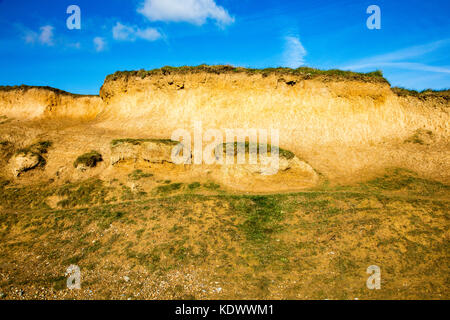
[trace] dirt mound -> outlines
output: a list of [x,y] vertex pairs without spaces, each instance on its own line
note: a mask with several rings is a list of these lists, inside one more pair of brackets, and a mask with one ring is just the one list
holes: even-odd
[[172,163],[171,157],[173,149],[180,143],[166,139],[116,139],[111,142],[111,164],[114,165],[121,161],[131,161],[136,162],[141,160],[150,163]]
[[14,156],[10,159],[9,164],[12,170],[13,174],[17,177],[25,172],[36,168],[45,166],[46,162],[44,155],[48,152],[48,148],[51,146],[51,142],[46,141],[42,141],[17,151]]

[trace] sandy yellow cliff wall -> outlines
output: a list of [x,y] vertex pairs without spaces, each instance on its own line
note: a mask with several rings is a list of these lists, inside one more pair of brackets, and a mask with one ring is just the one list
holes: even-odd
[[[176,129],[186,129],[192,133],[194,121],[202,121],[204,133],[207,129],[280,129],[280,147],[293,152],[330,180],[342,183],[366,180],[381,173],[388,167],[399,167],[412,170],[426,177],[445,182],[450,181],[449,91],[422,94],[393,90],[383,78],[363,75],[335,73],[316,76],[287,72],[231,71],[219,72],[214,68],[188,68],[175,71],[160,70],[117,73],[107,77],[100,91],[100,96],[77,96],[56,89],[35,87],[0,87],[0,139],[11,142],[17,147],[24,147],[44,138],[54,142],[46,168],[51,174],[63,167],[69,167],[80,153],[98,150],[108,159],[110,140],[121,138],[169,138]],[[414,135],[420,130],[418,140]]]
[[307,80],[290,75],[282,76],[275,74],[264,76],[259,74],[251,75],[245,73],[225,74],[197,73],[187,74],[154,75],[143,78],[135,76],[128,76],[106,81],[101,90],[100,95],[107,105],[104,112],[99,115],[99,126],[103,128],[113,128],[117,123],[121,123],[121,129],[140,136],[153,135],[169,138],[173,131],[179,128],[192,129],[193,120],[203,121],[203,130],[210,128],[224,129],[229,128],[258,128],[263,129],[276,128],[280,129],[280,145],[295,152],[302,148],[323,145],[357,145],[380,142],[387,138],[407,138],[415,129],[424,128],[432,131],[438,139],[446,139],[449,135],[449,105],[446,100],[433,98],[422,100],[412,97],[399,97],[391,91],[389,84],[347,80],[339,81],[325,81],[318,79]]
[[44,87],[32,87],[22,86],[20,87],[8,87],[0,90],[0,115],[6,116],[10,118],[26,120],[35,120],[49,118],[61,118],[79,120],[89,120],[94,119],[103,108],[103,102],[99,96],[87,96],[75,95],[56,89]]

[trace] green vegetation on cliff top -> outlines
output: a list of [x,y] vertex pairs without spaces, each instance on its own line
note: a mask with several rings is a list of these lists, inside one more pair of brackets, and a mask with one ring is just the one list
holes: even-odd
[[[378,70],[366,73],[362,73],[335,69],[327,70],[323,70],[307,67],[302,67],[295,69],[282,67],[274,68],[257,69],[229,66],[231,65],[209,65],[203,64],[198,66],[187,66],[175,67],[167,66],[157,69],[148,70],[118,71],[106,77],[105,82],[118,80],[122,78],[137,77],[144,79],[147,77],[155,75],[172,75],[204,73],[219,74],[226,74],[245,73],[249,75],[261,75],[264,77],[271,75],[286,76],[286,75],[298,77],[299,80],[318,79],[324,81],[340,81],[349,80],[376,83],[389,83],[384,77],[382,71]],[[441,97],[449,101],[450,94],[450,90],[437,90],[427,89],[420,92],[398,87],[393,87],[392,91],[399,96],[413,96],[420,99],[435,98]],[[288,83],[296,84],[290,81]]]
[[[123,78],[137,77],[143,79],[150,76],[157,75],[172,75],[205,73],[216,74],[228,74],[245,73],[249,75],[260,75],[265,78],[270,75],[285,76],[294,76],[301,80],[317,79],[323,81],[343,81],[347,80],[360,81],[374,83],[390,84],[384,77],[382,71],[378,70],[373,72],[363,73],[334,69],[328,70],[323,70],[307,67],[302,67],[295,69],[282,67],[272,68],[257,69],[238,67],[227,65],[209,65],[204,64],[197,66],[186,66],[176,67],[166,66],[161,68],[149,70],[119,71],[106,76],[105,83],[109,81],[114,81]],[[392,91],[399,96],[403,97],[408,96],[412,96],[424,100],[428,98],[441,98],[447,101],[450,99],[450,89],[438,90],[427,89],[422,91],[411,90],[393,86]],[[68,95],[75,97],[96,97],[99,95],[87,95],[73,94],[56,88],[45,86],[29,86],[23,84],[19,86],[0,86],[0,92],[18,90],[26,92],[31,89],[37,89],[48,90],[57,94]],[[296,81],[289,81],[285,83],[294,85]]]
[[25,92],[32,89],[38,89],[50,91],[56,94],[63,95],[65,95],[75,97],[98,97],[98,95],[90,95],[74,94],[66,91],[51,87],[47,86],[33,86],[22,84],[23,85],[11,86],[0,86],[0,92],[17,91],[21,91]]
[[273,74],[278,75],[290,75],[299,77],[301,79],[308,79],[319,78],[322,80],[357,80],[369,82],[373,82],[388,83],[381,71],[377,71],[366,73],[360,73],[349,71],[335,70],[322,70],[306,67],[302,67],[295,69],[281,67],[275,68],[256,69],[230,66],[231,65],[223,65],[211,66],[203,64],[198,66],[187,66],[175,67],[167,66],[157,69],[147,71],[143,69],[134,71],[118,71],[113,74],[107,76],[105,82],[109,81],[113,81],[123,77],[139,77],[143,79],[149,76],[156,75],[185,74],[205,73],[218,74],[222,74],[245,73],[251,75],[259,74],[265,77]]

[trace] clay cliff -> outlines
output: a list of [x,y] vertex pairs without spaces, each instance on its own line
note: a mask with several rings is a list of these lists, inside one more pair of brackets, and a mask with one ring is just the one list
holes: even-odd
[[[201,121],[204,132],[209,129],[278,129],[280,133],[279,146],[294,153],[300,159],[312,167],[322,179],[335,183],[358,182],[376,175],[389,167],[399,167],[412,170],[424,176],[446,182],[450,180],[449,115],[449,91],[416,93],[393,88],[379,73],[363,74],[338,71],[321,71],[305,68],[295,70],[287,69],[252,70],[225,66],[202,67],[164,68],[150,71],[118,72],[107,77],[98,96],[81,96],[46,87],[0,87],[0,140],[4,143],[1,175],[7,175],[12,171],[6,167],[15,152],[42,139],[53,141],[48,151],[45,168],[36,178],[66,175],[77,180],[94,175],[115,176],[119,170],[110,163],[112,152],[110,142],[114,139],[169,139],[176,129],[185,129],[192,132],[194,121]],[[71,166],[76,156],[94,149],[99,151],[106,160],[97,168],[81,172]],[[260,190],[254,186],[246,186],[248,190]],[[276,183],[282,184],[284,177]],[[235,180],[232,187],[239,185]]]

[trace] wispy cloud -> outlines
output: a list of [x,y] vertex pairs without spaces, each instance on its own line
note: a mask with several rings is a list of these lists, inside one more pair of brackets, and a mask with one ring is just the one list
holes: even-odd
[[422,45],[414,46],[384,54],[358,60],[342,67],[342,69],[351,70],[358,70],[370,68],[390,67],[402,69],[424,71],[442,73],[450,73],[450,68],[446,66],[433,66],[415,62],[413,61],[407,61],[412,59],[422,57],[437,50],[446,46],[450,45],[450,38]]
[[50,25],[47,25],[40,27],[40,31],[39,33],[32,30],[26,29],[24,32],[24,39],[26,43],[33,44],[37,42],[38,42],[43,45],[52,46],[54,45],[54,39],[53,41],[54,34],[53,29],[54,31],[54,27]]
[[145,0],[138,9],[138,12],[145,16],[151,21],[178,22],[186,22],[198,25],[202,25],[206,23],[207,19],[215,20],[218,25],[222,27],[232,24],[235,20],[223,7],[216,4],[214,0]]
[[143,39],[149,41],[153,41],[157,40],[162,37],[160,33],[156,28],[151,28],[141,29],[134,26],[128,26],[121,23],[118,21],[112,30],[114,40],[127,41],[134,41],[137,39]]
[[95,37],[93,40],[94,46],[96,51],[99,52],[104,51],[106,48],[106,41],[101,37]]
[[41,32],[39,36],[39,42],[45,45],[53,46],[53,32],[54,28],[52,26],[48,25],[45,26],[42,26],[40,29]]
[[283,63],[282,61],[283,66],[293,68],[297,68],[305,64],[304,58],[307,54],[306,50],[303,46],[299,38],[295,36],[286,36],[285,39],[285,46],[283,56]]

